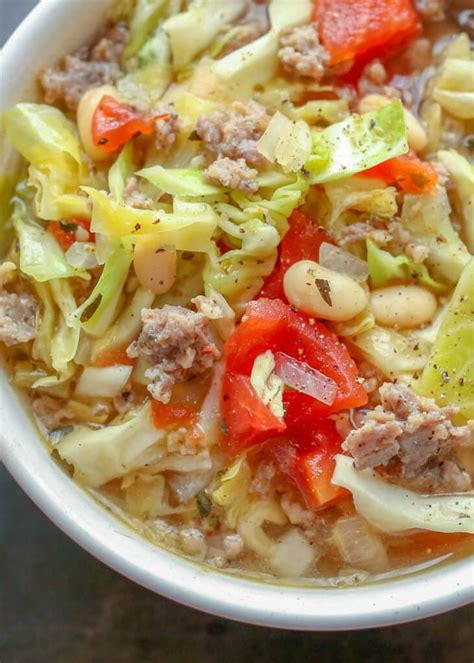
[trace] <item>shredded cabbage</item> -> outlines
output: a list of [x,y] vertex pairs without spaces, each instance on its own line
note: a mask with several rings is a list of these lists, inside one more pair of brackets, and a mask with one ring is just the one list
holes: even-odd
[[346,214],[350,210],[364,213],[368,216],[372,215],[386,219],[394,218],[398,209],[396,198],[396,190],[391,187],[381,188],[380,183],[373,179],[352,177],[335,182],[325,184],[324,189],[330,204],[329,214],[322,220],[332,236],[338,239],[343,228],[349,223],[360,219]]
[[87,169],[82,159],[77,131],[74,126],[57,107],[28,103],[19,103],[3,114],[3,123],[5,131],[13,145],[30,164],[29,175],[29,182],[37,189],[36,202],[38,216],[43,219],[54,220],[73,216],[88,217],[89,213],[86,199],[78,194],[78,188],[87,173]]
[[250,467],[245,456],[240,456],[234,461],[220,479],[220,485],[213,493],[213,499],[217,504],[225,509],[225,519],[228,526],[232,528],[236,527],[240,513],[246,509],[248,504],[248,494],[252,476]]
[[74,467],[74,479],[90,487],[99,487],[112,480],[123,476],[129,472],[149,464],[156,463],[166,454],[165,439],[165,432],[154,427],[151,411],[151,403],[147,402],[139,412],[124,422],[97,429],[86,426],[76,426],[72,432],[64,436],[55,448],[62,459]]
[[42,361],[50,370],[52,367],[52,359],[50,349],[50,343],[55,331],[57,320],[57,311],[49,282],[39,282],[35,281],[34,286],[37,296],[41,304],[41,318],[32,349],[32,355],[33,359]]
[[398,532],[410,529],[422,529],[443,532],[459,532],[474,533],[474,492],[451,495],[433,495],[425,496],[387,482],[382,479],[373,471],[369,469],[357,471],[354,467],[352,458],[340,455],[336,455],[336,466],[331,483],[345,488],[351,491],[357,511],[371,523],[387,533]]
[[127,347],[139,334],[141,327],[141,309],[151,307],[155,296],[152,292],[139,287],[135,292],[130,302],[121,313],[113,325],[108,328],[104,335],[96,340],[93,346],[91,354],[92,361],[95,362],[100,355],[115,349],[122,349]]
[[414,388],[421,394],[432,397],[441,405],[453,405],[458,407],[462,415],[467,419],[474,418],[474,361],[473,350],[474,328],[474,258],[472,258],[463,272],[443,318],[434,344],[432,353],[420,379]]
[[269,409],[276,417],[283,418],[284,414],[283,397],[284,381],[274,373],[275,365],[275,358],[270,349],[256,357],[252,369],[250,379],[253,389],[258,397]]
[[130,34],[128,43],[124,51],[123,56],[125,61],[134,56],[138,53],[147,40],[149,36],[163,18],[170,0],[137,0],[134,9],[130,22]]
[[133,160],[133,141],[129,141],[122,149],[116,160],[109,169],[108,178],[108,184],[110,193],[117,202],[123,203],[123,196],[126,183],[128,178],[132,175],[134,167]]
[[217,225],[217,217],[210,204],[188,202],[175,197],[173,203],[173,213],[168,213],[161,210],[143,210],[124,205],[110,199],[105,192],[88,187],[83,187],[93,202],[92,222],[91,227],[92,231],[112,236],[126,236],[139,241],[140,236],[152,234],[165,245],[174,246],[177,250],[206,252],[209,248],[210,239]]
[[385,376],[392,379],[403,373],[412,373],[423,369],[428,359],[429,347],[425,344],[402,334],[392,329],[375,325],[369,330],[350,338],[351,342],[360,350],[368,362],[380,369]]
[[418,196],[412,195],[405,195],[401,218],[403,224],[413,237],[420,240],[430,251],[426,263],[434,277],[450,284],[456,283],[469,259],[470,255],[461,239],[450,223],[450,205],[444,188],[439,187],[432,193]]
[[116,248],[106,261],[98,282],[91,294],[74,313],[74,317],[85,331],[92,336],[99,337],[103,335],[116,316],[118,307],[122,294],[123,287],[127,278],[132,258],[132,247],[129,241],[123,240],[117,242]]
[[397,100],[378,110],[360,115],[354,115],[323,130],[314,132],[312,154],[305,167],[310,173],[310,184],[325,183],[350,176],[375,166],[389,159],[408,152],[407,133],[402,103]]
[[446,290],[446,286],[432,278],[426,266],[421,263],[417,263],[412,259],[405,255],[394,256],[387,251],[380,249],[371,239],[366,240],[367,248],[367,257],[369,268],[369,273],[372,286],[376,288],[381,287],[393,282],[405,282],[413,278],[419,284],[428,288],[436,292],[442,292]]
[[245,0],[234,0],[230,2],[226,0],[195,0],[189,7],[187,11],[179,13],[165,21],[163,27],[169,38],[172,54],[174,68],[178,70],[193,61],[197,55],[209,46],[222,28],[236,19],[243,11],[245,7]]
[[140,170],[136,174],[144,178],[150,182],[164,193],[173,195],[195,197],[205,196],[222,193],[223,189],[208,183],[204,178],[202,172],[196,169],[189,168],[183,169],[179,168],[171,169],[164,168],[160,165],[156,165],[151,167]]
[[130,67],[131,71],[117,82],[117,87],[121,95],[131,104],[144,109],[153,108],[163,95],[170,84],[172,79],[171,52],[168,38],[163,29],[158,28],[155,33],[140,50],[136,58],[136,66]]
[[280,35],[283,30],[303,24],[309,21],[312,11],[312,4],[310,0],[294,0],[290,3],[286,0],[271,0],[269,7],[271,30],[260,38],[220,59],[212,66],[212,71],[232,94],[243,97],[248,97],[252,95],[256,85],[262,85],[269,81],[275,73],[278,65],[278,52]]
[[455,191],[457,205],[463,224],[463,234],[467,248],[474,255],[474,165],[470,164],[468,160],[454,150],[444,151],[438,151],[438,160],[448,169]]
[[15,207],[12,219],[18,238],[20,246],[20,270],[40,283],[54,279],[65,279],[73,277],[78,277],[86,280],[90,280],[90,275],[85,271],[74,268],[67,260],[64,252],[51,234],[42,226],[27,218],[27,212],[26,207],[21,208],[19,202]]
[[445,58],[440,73],[435,82],[432,94],[434,100],[453,116],[463,119],[474,119],[474,60],[470,49],[469,38],[467,34],[462,34],[445,50]]
[[132,371],[132,366],[116,364],[112,366],[104,367],[95,367],[89,366],[84,369],[77,382],[75,390],[76,396],[89,399],[100,398],[112,398],[119,395],[127,383]]
[[49,387],[60,385],[74,377],[75,369],[73,362],[78,348],[80,336],[80,327],[73,315],[76,308],[76,302],[69,281],[62,279],[49,281],[49,283],[53,299],[60,312],[59,321],[56,326],[55,333],[49,341],[49,349],[52,367],[57,374],[56,376],[47,376],[39,379],[32,385],[33,389]]

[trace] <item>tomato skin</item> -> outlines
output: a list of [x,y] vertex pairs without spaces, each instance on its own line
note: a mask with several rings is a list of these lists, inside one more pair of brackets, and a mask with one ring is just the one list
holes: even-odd
[[147,118],[127,104],[121,102],[106,94],[101,100],[94,113],[92,123],[92,135],[94,144],[104,152],[114,152],[138,134],[153,134],[155,120],[159,118],[165,118],[167,114],[151,118]]
[[[48,230],[54,237],[64,251],[66,251],[77,241],[75,233],[65,230],[61,222],[51,221],[48,225]],[[89,232],[89,241],[95,241],[95,234],[90,232],[90,220],[86,219],[72,219],[66,223],[80,226]]]
[[289,476],[294,482],[300,491],[308,508],[317,509],[327,506],[349,495],[348,491],[338,486],[332,485],[331,480],[335,466],[334,456],[342,452],[341,447],[342,440],[337,432],[334,422],[328,419],[322,419],[311,422],[304,433],[268,442],[264,448],[264,454],[274,462],[280,471]]
[[334,243],[332,239],[325,229],[300,210],[294,210],[289,219],[289,230],[281,242],[279,250],[279,258],[276,266],[271,274],[266,280],[258,296],[273,299],[279,299],[286,301],[283,285],[284,274],[290,266],[301,260],[318,260],[320,247],[323,242]]
[[196,403],[192,402],[181,402],[164,404],[156,400],[152,400],[152,415],[155,427],[159,429],[165,427],[176,425],[188,425],[194,422],[197,416],[198,408]]
[[335,65],[353,58],[357,61],[367,62],[375,57],[385,58],[395,52],[405,44],[421,34],[421,24],[410,0],[357,0],[356,4],[354,0],[314,0],[314,17],[318,25],[320,40],[330,56],[330,64]]
[[375,178],[383,180],[387,184],[396,185],[399,189],[405,193],[414,194],[423,194],[431,192],[438,182],[439,176],[434,166],[430,163],[420,160],[414,152],[411,151],[405,155],[390,159],[372,168],[362,172],[361,175],[365,177]]
[[257,398],[248,376],[226,372],[224,379],[221,403],[221,410],[226,427],[226,431],[223,440],[223,446],[231,454],[237,454],[251,447],[261,443],[286,430],[286,426],[283,421],[274,416],[261,400]]
[[134,366],[136,362],[136,359],[128,357],[126,352],[126,348],[114,348],[116,349],[107,350],[101,353],[97,358],[93,364],[97,367],[107,367],[117,365],[125,365]]
[[[298,392],[288,392],[285,396],[285,402],[297,409],[310,401],[310,416],[326,415],[345,408],[363,406],[367,401],[367,394],[357,380],[358,375],[357,368],[346,348],[332,331],[319,321],[311,319],[302,313],[296,313],[291,307],[279,300],[262,299],[250,303],[242,321],[225,345],[225,352],[228,372],[250,375],[256,357],[267,350],[274,352],[281,351],[317,369],[335,381],[339,388],[334,403],[330,406]],[[286,412],[285,421],[294,416]]]

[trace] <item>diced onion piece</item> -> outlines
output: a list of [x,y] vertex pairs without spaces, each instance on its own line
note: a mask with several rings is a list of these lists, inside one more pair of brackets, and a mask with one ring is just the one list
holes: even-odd
[[368,571],[375,573],[386,571],[389,566],[387,554],[384,546],[379,536],[370,530],[365,520],[359,516],[339,518],[334,527],[333,537],[336,545],[344,561],[357,569],[361,568]]
[[304,393],[328,405],[332,405],[336,397],[337,391],[337,384],[318,370],[313,368],[308,364],[295,359],[281,352],[275,354],[275,374],[280,377],[286,385],[302,393]]
[[276,545],[269,561],[274,572],[280,577],[293,578],[300,577],[307,573],[311,567],[320,556],[321,552],[319,548],[311,544],[297,528],[293,528],[284,534]]
[[85,368],[77,383],[75,393],[78,396],[89,398],[112,398],[119,395],[129,380],[133,367],[126,365],[115,365],[113,366],[100,368],[96,367],[89,367]]
[[319,255],[319,264],[326,268],[348,276],[357,281],[366,281],[369,273],[368,263],[364,261],[352,254],[338,247],[323,241],[321,245]]
[[74,242],[66,253],[66,258],[70,265],[79,269],[92,269],[98,266],[98,262],[95,243],[90,242]]
[[312,146],[311,132],[306,122],[302,121],[292,121],[287,118],[281,113],[277,111],[272,118],[266,130],[260,139],[257,144],[257,150],[271,162],[280,164],[285,172],[296,172],[302,169],[309,158]]

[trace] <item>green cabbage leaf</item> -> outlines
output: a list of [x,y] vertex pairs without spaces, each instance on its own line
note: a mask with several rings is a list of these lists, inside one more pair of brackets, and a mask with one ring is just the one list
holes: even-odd
[[158,188],[161,192],[173,195],[194,197],[207,196],[223,193],[224,189],[209,183],[204,179],[202,171],[190,168],[165,168],[159,165],[156,165],[151,167],[140,170],[136,174],[144,178]]
[[417,239],[429,249],[429,254],[425,262],[434,278],[450,284],[455,284],[459,278],[470,257],[468,250],[453,227],[450,220],[450,205],[444,188],[438,187],[434,192],[422,195],[405,195],[401,218],[403,224],[413,237]]
[[165,245],[174,246],[177,250],[205,252],[209,249],[211,237],[217,225],[217,216],[210,204],[188,202],[175,197],[173,201],[173,212],[169,213],[162,210],[142,210],[131,207],[110,199],[105,192],[89,187],[83,187],[92,201],[93,208],[91,230],[109,236],[133,238],[137,242],[143,236],[153,235]]
[[125,421],[98,429],[93,429],[87,426],[75,426],[73,431],[63,437],[55,447],[60,457],[74,467],[74,479],[89,487],[97,488],[114,479],[122,477],[132,471],[149,464],[158,462],[166,454],[165,433],[154,426],[151,410],[151,403],[147,402],[139,412]]
[[452,183],[454,187],[454,194],[460,219],[462,219],[463,229],[463,234],[466,245],[471,254],[474,254],[474,165],[470,163],[467,159],[454,150],[445,151],[443,150],[438,152],[438,160],[448,169]]
[[474,257],[464,269],[441,323],[431,354],[420,379],[415,386],[416,390],[423,395],[435,398],[438,404],[445,406],[450,405],[458,407],[462,415],[467,419],[474,419],[474,355],[473,351],[474,329]]
[[442,292],[447,289],[444,284],[437,281],[432,278],[427,267],[422,263],[417,263],[412,259],[405,255],[394,256],[387,251],[381,249],[371,239],[366,240],[367,250],[367,260],[369,268],[369,275],[372,286],[376,288],[381,287],[394,282],[406,282],[412,280],[421,285],[426,287],[435,292]]
[[353,115],[322,130],[314,130],[312,154],[305,167],[310,173],[310,184],[320,184],[351,176],[375,166],[391,158],[408,153],[407,133],[402,103],[397,100],[378,110],[360,115]]
[[127,278],[132,258],[132,246],[129,240],[117,240],[114,250],[105,262],[100,278],[89,297],[73,312],[73,317],[88,334],[95,337],[102,336],[115,319],[122,294],[122,290]]
[[16,149],[30,164],[29,173],[29,182],[37,189],[36,202],[37,214],[41,219],[54,220],[76,216],[88,218],[89,214],[87,199],[78,194],[78,188],[87,175],[87,168],[82,159],[78,136],[74,126],[61,111],[54,107],[40,104],[20,103],[5,112],[2,118],[5,132]]
[[359,471],[355,469],[351,458],[337,454],[336,465],[332,480],[333,484],[344,487],[352,493],[356,510],[372,524],[386,533],[400,532],[412,529],[421,529],[446,533],[462,532],[474,534],[474,492],[451,495],[422,495],[385,481],[370,469]]
[[31,277],[36,281],[41,282],[49,281],[53,279],[64,279],[78,277],[87,280],[91,279],[88,272],[74,268],[68,263],[64,252],[55,239],[45,228],[28,218],[26,207],[22,203],[18,202],[14,210],[12,218],[19,242],[20,250],[20,268],[23,273]]

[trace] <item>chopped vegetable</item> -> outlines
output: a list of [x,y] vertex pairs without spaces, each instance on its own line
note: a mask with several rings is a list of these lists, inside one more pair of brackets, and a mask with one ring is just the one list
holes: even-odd
[[106,94],[101,100],[93,116],[92,133],[94,145],[105,152],[114,152],[136,136],[140,134],[147,135],[153,133],[155,124],[158,119],[167,119],[166,113],[152,118],[147,118],[127,104],[121,102]]
[[146,403],[138,413],[121,423],[94,430],[87,426],[76,426],[72,432],[64,436],[55,447],[61,458],[74,467],[74,477],[81,483],[90,487],[97,487],[122,476],[149,463],[157,462],[166,454],[165,435],[163,431],[156,428],[151,415],[151,403]]
[[289,218],[289,230],[281,242],[279,250],[279,260],[272,274],[268,277],[259,294],[264,298],[286,300],[283,288],[283,282],[284,274],[291,265],[301,260],[309,259],[318,260],[321,245],[332,241],[325,229],[299,210],[295,210]]
[[339,248],[328,242],[323,242],[320,247],[318,263],[325,268],[345,275],[357,281],[366,281],[369,274],[369,265],[364,261],[352,254]]
[[422,263],[417,263],[412,259],[405,255],[394,256],[387,251],[380,249],[371,239],[366,240],[367,248],[367,256],[370,279],[372,286],[378,288],[393,282],[405,282],[412,279],[418,283],[436,292],[442,292],[446,290],[446,286],[432,278],[426,266]]
[[432,193],[419,196],[405,195],[401,218],[405,227],[413,237],[429,248],[429,254],[425,262],[434,278],[450,283],[456,283],[470,258],[470,254],[452,225],[450,219],[450,208],[445,189],[437,188]]
[[[233,453],[268,439],[277,432],[283,432],[287,425],[289,432],[301,426],[301,413],[305,413],[308,421],[344,408],[364,404],[367,399],[366,393],[357,380],[357,370],[346,349],[323,324],[296,313],[288,306],[277,300],[260,299],[249,306],[242,321],[225,345],[225,355],[227,364],[222,408],[229,434],[224,442]],[[284,425],[265,408],[251,387],[249,377],[256,357],[269,350],[275,353],[280,352],[307,364],[337,384],[337,394],[331,406],[303,393],[284,391],[284,401],[286,408]]]
[[387,184],[397,186],[402,192],[413,194],[421,194],[430,193],[434,188],[438,182],[439,178],[438,173],[434,166],[428,162],[424,162],[418,158],[414,152],[410,151],[408,154],[387,160],[377,166],[369,169],[362,172],[361,175],[384,181]]
[[306,363],[289,356],[282,352],[277,352],[275,356],[275,371],[277,376],[283,381],[285,385],[299,392],[307,395],[329,406],[333,404],[338,390],[335,382],[316,369],[313,368]]
[[385,58],[419,35],[421,31],[421,26],[416,13],[410,0],[391,0],[381,3],[376,0],[358,0],[356,8],[352,0],[315,0],[315,19],[318,24],[320,39],[330,55],[330,63],[334,65],[354,59],[366,61],[381,56]]
[[107,367],[86,367],[80,377],[76,385],[75,392],[76,395],[84,398],[112,398],[120,394],[128,381],[132,370],[131,366],[117,364]]
[[87,219],[73,219],[66,222],[59,222],[53,221],[48,224],[48,230],[54,237],[63,250],[66,251],[76,242],[76,231],[78,227],[81,227],[89,233],[89,240],[94,241],[94,234],[90,232],[90,221]]
[[304,167],[310,172],[309,179],[311,184],[325,183],[344,178],[364,171],[390,159],[402,155],[408,151],[405,122],[402,104],[398,100],[378,110],[360,115],[354,115],[319,132],[313,134],[313,145],[312,154]]
[[277,163],[282,167],[284,172],[298,172],[306,163],[311,153],[312,143],[310,129],[306,122],[302,121],[292,122],[281,113],[277,111],[273,116],[266,130],[260,139],[257,144],[257,149],[266,159],[272,163]]
[[373,471],[369,469],[358,471],[353,467],[353,460],[339,454],[336,458],[336,468],[332,480],[335,485],[344,487],[351,491],[357,511],[371,523],[385,532],[400,532],[411,529],[424,529],[442,532],[463,532],[474,533],[474,493],[450,495],[420,495],[402,487],[391,484],[381,478]]
[[264,453],[275,462],[279,470],[288,476],[296,484],[302,495],[308,508],[317,509],[327,506],[347,496],[347,492],[331,483],[335,465],[334,456],[341,451],[341,440],[336,431],[334,422],[328,419],[321,419],[306,423],[306,430],[290,436],[283,435],[280,439],[268,442],[264,448]]
[[441,405],[451,405],[459,407],[461,413],[467,419],[474,419],[474,365],[472,357],[472,344],[474,332],[474,260],[472,258],[463,272],[441,323],[434,345],[432,353],[420,379],[416,385],[416,390],[420,393],[434,398]]
[[273,415],[280,418],[284,417],[284,412],[282,398],[284,385],[281,377],[274,372],[275,368],[275,357],[271,351],[267,351],[256,358],[253,365],[250,377],[250,381],[255,392],[259,399],[269,408]]

